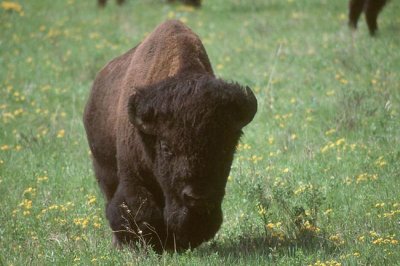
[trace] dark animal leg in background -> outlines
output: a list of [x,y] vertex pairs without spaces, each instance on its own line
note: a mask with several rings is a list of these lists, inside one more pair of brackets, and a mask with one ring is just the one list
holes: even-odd
[[118,0],[116,1],[118,5],[122,5],[125,1],[126,0]]
[[374,36],[378,28],[377,19],[379,14],[386,2],[386,0],[368,0],[365,9],[366,20],[370,34],[370,35]]
[[362,12],[365,4],[366,0],[350,0],[349,5],[349,26],[354,29],[358,28],[357,27],[357,23]]
[[[201,0],[184,0],[180,1],[182,2],[186,5],[191,5],[196,7],[200,7],[201,5]],[[167,0],[168,3],[172,3],[176,1],[175,0]]]
[[106,4],[107,0],[98,0],[98,4],[100,7],[104,7]]
[[106,168],[107,167],[102,166],[97,162],[95,158],[93,158],[93,166],[96,177],[101,189],[106,197],[107,203],[111,200],[114,195],[115,191],[117,190],[118,182],[117,169],[112,167],[111,166]]
[[183,0],[183,3],[187,5],[191,5],[196,7],[200,7],[201,5],[201,0]]

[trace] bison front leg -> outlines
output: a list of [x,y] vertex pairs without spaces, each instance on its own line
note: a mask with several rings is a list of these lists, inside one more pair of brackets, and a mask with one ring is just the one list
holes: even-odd
[[138,242],[144,246],[152,246],[157,252],[162,253],[165,239],[165,231],[162,210],[156,203],[153,196],[145,187],[139,185],[131,186],[133,185],[120,184],[113,198],[107,206],[106,215],[114,234],[114,243],[118,246],[122,244],[134,244]]

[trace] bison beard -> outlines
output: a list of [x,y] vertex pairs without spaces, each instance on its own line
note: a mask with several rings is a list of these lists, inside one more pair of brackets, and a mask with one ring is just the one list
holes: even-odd
[[364,11],[366,18],[367,25],[371,36],[374,36],[378,28],[377,19],[380,12],[383,8],[387,1],[388,0],[350,0],[349,5],[349,25],[356,30],[357,26],[358,20],[362,12]]
[[90,148],[93,156],[93,165],[98,182],[106,198],[106,216],[113,231],[115,244],[134,243],[139,242],[147,246],[151,246],[158,252],[165,250],[182,250],[195,247],[212,238],[218,230],[222,222],[221,205],[236,146],[241,135],[241,129],[253,119],[257,109],[257,100],[250,89],[215,78],[205,50],[198,37],[189,28],[177,21],[167,21],[159,26],[138,46],[107,64],[96,77],[84,112],[84,123]]

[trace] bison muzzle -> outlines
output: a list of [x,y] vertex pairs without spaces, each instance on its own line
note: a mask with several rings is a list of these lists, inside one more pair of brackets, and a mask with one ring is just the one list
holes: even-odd
[[98,74],[94,81],[84,114],[84,123],[92,155],[95,174],[106,199],[106,216],[113,231],[113,236],[116,244],[139,243],[152,247],[157,251],[193,248],[210,239],[216,234],[222,222],[221,205],[236,146],[242,133],[242,128],[252,120],[257,110],[257,101],[250,88],[227,82],[215,77],[207,55],[199,37],[179,21],[171,20],[160,25],[139,45],[108,63]]

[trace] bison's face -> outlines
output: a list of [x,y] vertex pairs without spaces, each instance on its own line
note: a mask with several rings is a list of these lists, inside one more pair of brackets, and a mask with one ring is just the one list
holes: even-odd
[[145,138],[152,138],[145,144],[151,155],[153,163],[153,173],[162,188],[165,197],[164,220],[174,245],[178,248],[195,247],[214,236],[222,221],[221,203],[225,192],[225,186],[232,162],[235,149],[240,137],[242,127],[251,121],[255,114],[257,107],[256,99],[249,88],[244,89],[237,85],[226,83],[209,76],[192,79],[179,80],[175,79],[166,81],[160,84],[139,90],[130,100],[129,110],[131,120]]
[[176,242],[182,247],[194,247],[214,236],[222,221],[221,203],[225,192],[225,186],[230,169],[236,145],[240,136],[240,131],[224,128],[211,122],[207,125],[213,124],[213,128],[196,128],[195,132],[187,128],[170,128],[156,143],[154,162],[154,172],[164,191],[165,199],[164,218],[170,232],[174,233]]

